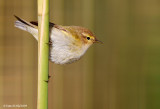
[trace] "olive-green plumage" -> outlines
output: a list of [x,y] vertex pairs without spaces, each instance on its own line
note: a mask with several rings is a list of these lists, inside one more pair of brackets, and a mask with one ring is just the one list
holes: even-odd
[[[71,63],[75,61],[80,59],[91,45],[96,42],[100,42],[100,41],[96,39],[95,35],[89,30],[86,28],[78,26],[65,26],[59,25],[52,23],[50,23],[50,60],[55,63],[58,64],[64,64]],[[29,22],[26,21],[19,18],[20,17],[15,16],[17,19],[16,23],[15,21],[15,26],[23,30],[27,31],[33,35],[36,40],[38,40],[38,27],[37,29],[38,23],[33,21]]]

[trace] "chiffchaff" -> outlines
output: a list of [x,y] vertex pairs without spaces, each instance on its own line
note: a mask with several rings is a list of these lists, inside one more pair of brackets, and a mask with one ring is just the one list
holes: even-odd
[[[83,27],[77,26],[65,26],[57,25],[53,23],[51,23],[49,24],[50,34],[50,43],[49,41],[50,48],[49,59],[53,62],[57,64],[64,64],[71,63],[75,61],[80,59],[84,54],[87,50],[92,44],[97,42],[102,43],[101,41],[97,40],[94,34],[89,30]],[[26,21],[19,18],[20,17],[14,16],[18,19],[17,20],[15,23],[15,27],[19,28],[32,34],[37,41],[38,41],[38,23],[33,21],[29,22]]]

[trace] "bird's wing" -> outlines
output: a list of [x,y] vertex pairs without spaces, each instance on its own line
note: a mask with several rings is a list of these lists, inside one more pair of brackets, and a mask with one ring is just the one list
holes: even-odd
[[24,24],[25,24],[31,27],[36,28],[37,28],[37,26],[33,24],[22,19],[15,15],[14,15],[16,19]]
[[[33,25],[38,26],[38,21],[31,21],[29,22]],[[50,28],[54,27],[55,24],[51,22],[49,22],[49,24]]]

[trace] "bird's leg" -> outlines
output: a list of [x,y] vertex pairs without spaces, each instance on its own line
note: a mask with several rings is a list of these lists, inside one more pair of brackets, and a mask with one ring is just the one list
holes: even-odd
[[49,41],[49,45],[52,45],[52,43],[53,42]]
[[47,43],[45,44],[52,45],[52,42],[50,41]]

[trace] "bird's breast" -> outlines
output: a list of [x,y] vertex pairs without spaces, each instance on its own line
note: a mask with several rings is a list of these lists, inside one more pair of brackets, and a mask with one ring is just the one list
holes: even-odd
[[53,28],[51,32],[50,39],[50,40],[52,43],[52,45],[50,45],[50,56],[49,56],[51,61],[57,64],[64,64],[71,63],[75,61],[80,59],[80,58],[84,53],[83,47],[78,42],[77,43],[75,39],[70,36],[69,36],[61,31],[55,28]]

